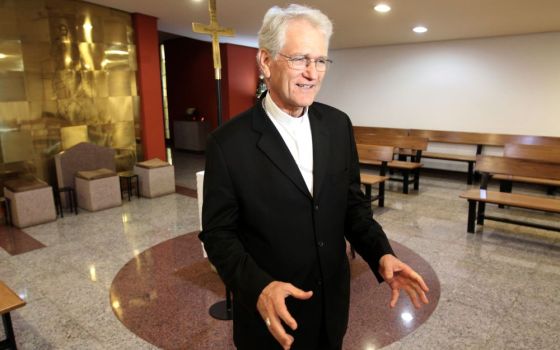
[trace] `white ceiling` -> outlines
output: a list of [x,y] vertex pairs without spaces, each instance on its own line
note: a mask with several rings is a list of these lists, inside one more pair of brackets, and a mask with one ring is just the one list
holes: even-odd
[[[306,0],[302,3],[321,9],[332,19],[334,24],[334,34],[330,45],[333,49],[394,44],[523,34],[560,31],[560,0],[345,0]],[[158,17],[158,27],[161,31],[203,40],[209,40],[209,36],[201,36],[192,32],[192,22],[209,23],[208,6],[207,0],[89,0],[87,1],[133,13],[135,12]],[[221,42],[228,42],[251,46],[256,46],[256,34],[260,26],[262,18],[267,9],[274,5],[286,5],[294,1],[252,0],[217,0],[217,17],[220,25],[232,28],[236,31],[236,38],[221,38]],[[389,4],[393,10],[386,14],[377,14],[372,7],[379,2]],[[429,32],[419,35],[410,30],[419,23],[429,28]]]

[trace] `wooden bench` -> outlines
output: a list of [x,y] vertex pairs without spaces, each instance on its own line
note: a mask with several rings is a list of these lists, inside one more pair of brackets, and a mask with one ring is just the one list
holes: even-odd
[[459,196],[468,200],[469,206],[467,224],[467,232],[474,233],[476,223],[483,225],[485,219],[490,220],[522,225],[556,231],[560,231],[560,227],[551,226],[500,217],[491,216],[485,214],[485,207],[487,203],[491,204],[529,209],[554,213],[560,213],[560,199],[542,197],[533,195],[506,193],[494,191],[489,191],[487,188],[489,179],[493,175],[503,175],[533,177],[552,180],[560,180],[560,164],[542,162],[531,160],[502,157],[488,156],[477,156],[476,170],[482,173],[482,177],[480,189],[470,189]]
[[[415,191],[419,189],[420,169],[423,165],[421,162],[422,152],[427,149],[428,140],[424,138],[407,136],[393,135],[371,134],[361,133],[355,135],[357,144],[387,146],[393,147],[394,150],[402,149],[413,150],[412,161],[398,160],[391,160],[388,164],[388,169],[401,171],[403,175],[402,178],[391,178],[389,179],[403,182],[403,193],[408,194],[409,190],[410,174],[414,176],[413,182]],[[370,164],[380,165],[381,161],[369,163]]]
[[439,152],[432,152],[428,151],[424,153],[424,158],[451,161],[467,163],[467,184],[472,184],[474,179],[474,164],[476,161],[476,156],[482,154],[483,146],[498,142],[492,134],[488,134],[468,132],[445,131],[435,130],[410,129],[410,135],[414,135],[428,138],[430,142],[435,143],[462,145],[472,145],[476,146],[476,152],[472,154],[459,154]]
[[[360,172],[361,183],[365,186],[366,192],[366,196],[370,202],[377,200],[379,207],[384,207],[385,191],[385,181],[389,179],[386,175],[388,162],[392,161],[394,149],[390,146],[381,146],[373,145],[357,144],[357,150],[359,158],[359,162],[362,164],[375,165],[380,165],[379,175],[369,174],[364,172]],[[372,185],[378,185],[378,194],[373,197],[371,193]]]
[[426,158],[466,162],[468,162],[467,183],[472,184],[474,176],[473,164],[476,160],[476,156],[481,155],[484,147],[503,147],[509,143],[535,145],[556,145],[560,146],[560,138],[554,137],[523,135],[467,132],[410,129],[410,135],[414,135],[428,138],[430,142],[469,145],[476,145],[476,154],[468,155],[458,155],[445,153],[425,152],[424,157]]
[[10,312],[17,309],[22,307],[27,304],[2,281],[0,281],[0,313],[2,316],[6,339],[0,342],[0,349],[17,349],[12,323],[11,319]]
[[[536,145],[510,144],[506,144],[504,148],[504,157],[523,159],[554,163],[560,163],[560,146]],[[560,181],[556,180],[539,178],[535,177],[515,176],[498,174],[493,176],[493,179],[500,181],[500,192],[512,192],[513,186],[513,182],[517,182],[534,184],[548,186],[548,193],[552,195],[556,188],[560,187]]]
[[484,147],[504,147],[507,143],[518,144],[553,146],[560,146],[560,137],[521,135],[469,132],[436,130],[414,129],[384,128],[378,127],[354,126],[354,133],[356,136],[360,134],[378,134],[387,135],[414,136],[428,138],[430,143],[435,143],[461,145],[469,145],[476,146],[476,150],[471,154],[459,154],[447,152],[437,152],[427,151],[423,152],[422,157],[426,159],[432,159],[467,163],[467,183],[472,185],[474,177],[474,164],[476,160],[476,156],[482,154]]

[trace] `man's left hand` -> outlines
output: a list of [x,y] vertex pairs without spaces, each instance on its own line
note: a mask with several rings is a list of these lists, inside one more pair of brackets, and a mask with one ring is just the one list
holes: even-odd
[[400,291],[402,289],[407,293],[413,304],[417,308],[421,307],[421,302],[425,304],[429,303],[428,299],[425,293],[429,291],[428,287],[421,276],[409,266],[390,254],[386,254],[380,258],[379,272],[391,288],[391,294],[390,307],[393,308],[396,304],[399,297]]

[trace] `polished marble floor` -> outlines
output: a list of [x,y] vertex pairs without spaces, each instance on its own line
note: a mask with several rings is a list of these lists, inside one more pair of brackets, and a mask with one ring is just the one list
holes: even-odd
[[[134,333],[152,344],[164,349],[184,349],[195,350],[218,349],[234,349],[231,335],[233,323],[211,318],[208,313],[209,308],[225,299],[224,286],[201,253],[201,245],[195,233],[189,233],[163,242],[143,252],[127,263],[116,276],[110,290],[111,303],[119,320]],[[350,264],[352,276],[351,286],[352,306],[350,311],[349,328],[344,345],[344,349],[363,349],[367,346],[378,348],[392,343],[413,332],[429,318],[438,304],[440,295],[440,285],[436,273],[424,259],[399,243],[392,241],[394,252],[404,261],[414,266],[430,287],[430,304],[420,309],[415,309],[406,297],[393,310],[387,307],[391,292],[386,286],[375,283],[368,266],[361,258],[352,259]],[[160,324],[168,324],[163,330]],[[372,324],[378,325],[374,327],[366,326]],[[174,322],[169,325],[169,318]]]
[[[422,177],[420,191],[406,195],[400,194],[400,184],[389,184],[385,209],[376,209],[375,216],[382,224],[391,239],[424,259],[435,272],[441,285],[440,298],[432,315],[414,331],[388,345],[384,349],[557,349],[560,342],[560,234],[489,221],[476,235],[466,234],[467,203],[457,197],[467,187],[462,176],[427,171]],[[94,213],[80,212],[78,216],[68,215],[52,223],[25,229],[25,233],[45,246],[15,256],[0,248],[0,277],[29,303],[12,314],[19,349],[153,349],[157,348],[130,331],[117,317],[120,306],[109,294],[116,277],[125,267],[149,262],[166,267],[166,256],[154,255],[147,259],[147,251],[198,230],[197,204],[189,190],[180,193],[154,199],[134,199],[121,207]],[[203,156],[175,152],[174,157],[178,185],[194,188],[194,171],[203,169]],[[493,212],[559,225],[558,216],[529,213],[522,210],[501,210],[490,208]],[[380,344],[376,338],[356,343],[355,328],[346,341],[345,349],[376,350]],[[403,323],[378,325],[365,322],[360,324],[365,334],[370,328],[381,327],[390,335]],[[196,334],[199,343],[212,344],[212,338],[228,336],[211,330]],[[154,293],[144,293],[128,302],[138,307],[157,297]],[[158,320],[162,338],[174,327],[175,318]],[[207,316],[203,313],[192,316],[193,326]],[[169,305],[170,312],[190,312],[178,306]],[[528,187],[514,190],[545,193],[540,189]],[[354,302],[352,306],[354,314],[365,308]],[[193,278],[193,273],[179,272],[185,278]],[[176,345],[168,348],[196,348],[186,345]],[[194,244],[188,249],[197,251],[199,247]],[[201,283],[195,277],[191,283]]]

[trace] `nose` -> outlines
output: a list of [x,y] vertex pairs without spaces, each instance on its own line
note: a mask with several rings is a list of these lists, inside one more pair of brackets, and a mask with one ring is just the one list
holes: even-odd
[[303,75],[310,80],[317,79],[319,73],[316,68],[316,63],[313,59],[313,61],[309,61],[309,62],[303,72]]

